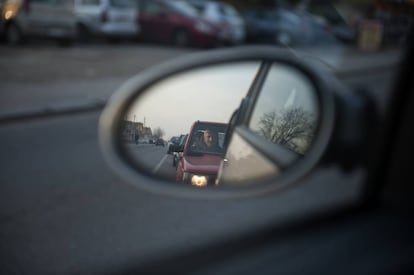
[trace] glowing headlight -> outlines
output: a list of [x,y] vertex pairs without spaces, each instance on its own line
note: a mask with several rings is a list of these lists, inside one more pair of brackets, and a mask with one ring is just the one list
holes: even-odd
[[209,180],[209,176],[190,174],[192,173],[184,173],[184,175],[183,180],[191,184],[192,186],[201,187],[207,186]]
[[208,181],[208,177],[204,176],[193,175],[191,178],[191,183],[193,186],[202,187],[207,185]]

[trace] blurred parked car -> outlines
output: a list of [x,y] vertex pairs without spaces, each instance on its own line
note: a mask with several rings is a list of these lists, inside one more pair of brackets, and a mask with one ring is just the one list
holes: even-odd
[[307,13],[292,9],[279,8],[277,9],[259,9],[247,11],[244,15],[247,26],[247,41],[252,42],[269,43],[286,46],[297,46],[321,44],[325,45],[335,41],[335,38],[328,28],[318,20]]
[[58,0],[50,1],[28,0],[24,1],[2,0],[0,3],[0,33],[2,37],[7,43],[15,45],[21,43],[29,38],[47,38],[56,40],[63,45],[67,45],[74,41],[76,37],[76,19],[73,10],[73,2],[70,0]]
[[346,21],[337,10],[333,5],[325,4],[311,4],[309,7],[309,12],[319,18],[325,26],[325,28],[328,28],[336,38],[345,43],[355,43],[357,36],[356,26],[348,24]]
[[193,46],[210,47],[214,46],[219,42],[220,32],[220,28],[199,17],[198,11],[188,3],[184,1],[150,0],[141,0],[139,10],[139,17],[138,21],[141,28],[141,37],[145,40],[168,43],[178,46]]
[[136,24],[138,13],[138,0],[75,0],[75,12],[78,22],[78,31],[79,39],[83,41],[88,40],[91,35],[101,37],[112,39],[125,38],[137,38],[139,31],[139,25]]
[[244,42],[245,36],[245,26],[243,17],[239,13],[234,7],[228,4],[216,1],[208,1],[192,0],[188,0],[189,3],[198,10],[201,16],[206,20],[220,27],[223,30],[220,34],[220,38],[224,43],[233,44],[239,44]]

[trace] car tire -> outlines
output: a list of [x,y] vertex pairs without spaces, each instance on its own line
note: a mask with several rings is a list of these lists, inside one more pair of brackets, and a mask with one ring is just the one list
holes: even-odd
[[90,42],[91,38],[91,33],[88,28],[84,25],[82,24],[78,24],[80,25],[77,25],[76,33],[77,37],[77,41],[78,41],[81,43],[86,43]]
[[22,44],[24,40],[23,35],[21,30],[15,23],[11,22],[6,26],[5,33],[5,42],[10,45],[17,45]]
[[192,42],[191,35],[187,30],[183,29],[177,29],[174,33],[172,39],[172,43],[174,46],[181,47],[187,47],[191,46]]
[[58,39],[57,42],[58,46],[63,47],[68,47],[72,46],[74,41],[72,40],[74,39],[68,38],[61,38],[63,39]]

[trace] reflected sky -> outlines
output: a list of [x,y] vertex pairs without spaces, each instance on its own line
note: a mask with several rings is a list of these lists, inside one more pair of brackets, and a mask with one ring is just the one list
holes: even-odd
[[197,120],[228,123],[232,114],[239,106],[242,98],[246,95],[259,67],[259,62],[240,62],[223,65],[216,65],[195,70],[179,74],[164,80],[151,87],[140,96],[138,98],[127,113],[126,119],[132,121],[146,123],[144,125],[153,129],[160,127],[165,133],[164,138],[169,139],[170,137],[188,133],[193,122]]

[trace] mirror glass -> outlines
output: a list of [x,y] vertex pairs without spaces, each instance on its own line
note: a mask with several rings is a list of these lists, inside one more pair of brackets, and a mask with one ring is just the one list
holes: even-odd
[[[258,74],[263,74],[263,63],[259,61],[245,61],[204,67],[175,74],[157,82],[138,94],[124,114],[120,132],[122,147],[128,158],[138,167],[151,175],[181,184],[187,183],[192,186],[201,187],[218,184],[217,175],[226,160],[228,148],[232,143],[225,143],[226,136],[230,120],[244,98],[249,98],[252,105],[248,115],[249,119],[245,126],[264,141],[284,145],[304,156],[311,143],[318,119],[318,108],[316,94],[310,81],[301,73],[285,65],[272,65],[266,69],[266,78],[259,78]],[[284,126],[279,123],[290,119],[303,121],[302,125],[310,123],[307,132],[287,139],[288,134],[277,134]],[[255,172],[254,176],[231,179],[239,182],[269,175],[264,172]],[[258,79],[262,79],[260,85],[253,85]],[[267,165],[271,166],[278,165],[267,160]],[[231,164],[236,164],[237,156],[235,160]],[[238,169],[237,165],[230,168]]]
[[273,63],[266,76],[250,117],[248,126],[259,135],[263,137],[270,142],[281,145],[300,155],[304,155],[312,142],[317,124],[318,118],[318,106],[316,101],[314,88],[310,81],[303,75],[298,73],[295,69]]

